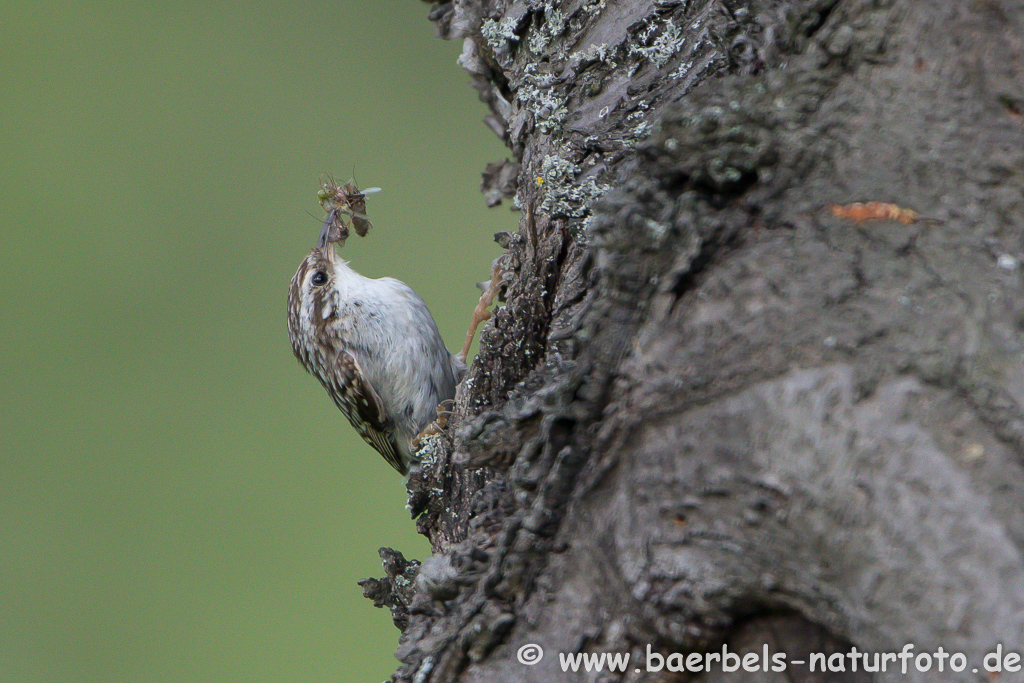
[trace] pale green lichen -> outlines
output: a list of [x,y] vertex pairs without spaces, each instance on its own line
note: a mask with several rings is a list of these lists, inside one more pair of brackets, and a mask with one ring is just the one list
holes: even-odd
[[633,147],[640,142],[650,137],[654,129],[654,125],[647,121],[642,121],[640,124],[631,129],[629,138],[624,139],[624,142],[631,147]]
[[550,74],[539,74],[535,64],[526,64],[523,71],[523,79],[516,91],[516,99],[532,112],[538,129],[545,133],[552,133],[559,129],[566,119],[569,113],[566,103],[565,96],[555,84],[555,77]]
[[564,14],[561,10],[554,8],[548,8],[545,13],[543,22],[537,30],[531,32],[527,42],[529,49],[535,53],[540,53],[547,47],[554,38],[558,36],[565,30],[566,24],[566,18]]
[[675,70],[670,74],[670,78],[675,79],[688,75],[693,68],[693,61],[682,61]]
[[[672,20],[668,19],[664,24],[660,33],[649,46],[630,44],[629,49],[630,56],[638,56],[651,62],[655,67],[659,68],[669,61],[681,48],[685,41],[681,31]],[[658,29],[658,23],[652,22],[638,34],[639,43],[646,43]]]
[[498,22],[492,19],[486,19],[481,26],[481,34],[491,49],[496,52],[504,50],[507,42],[518,42],[519,36],[515,33],[516,23],[512,18],[507,17]]
[[638,120],[644,119],[646,112],[650,109],[650,105],[644,101],[640,101],[636,103],[637,105],[637,109],[628,114],[625,118],[627,123],[632,123]]
[[569,55],[570,65],[575,67],[584,62],[598,61],[607,63],[612,70],[618,65],[612,60],[608,59],[610,50],[606,43],[601,44],[591,44],[584,50],[575,52]]
[[587,217],[591,214],[590,205],[610,189],[609,185],[599,184],[590,176],[580,183],[576,180],[581,168],[572,162],[557,156],[549,155],[542,160],[539,177],[535,180],[544,194],[540,208],[552,217],[559,216],[579,219]]
[[435,462],[439,454],[443,452],[443,444],[446,438],[443,433],[439,433],[423,437],[420,441],[417,449],[414,453],[414,458],[422,464],[427,465],[431,464]]

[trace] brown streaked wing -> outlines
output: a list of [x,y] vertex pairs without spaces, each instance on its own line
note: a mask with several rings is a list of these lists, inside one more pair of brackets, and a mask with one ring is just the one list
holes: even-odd
[[382,455],[387,462],[403,475],[407,473],[407,468],[387,422],[381,403],[374,390],[365,380],[364,375],[354,357],[343,349],[338,355],[334,364],[334,375],[327,387],[332,399],[364,440]]

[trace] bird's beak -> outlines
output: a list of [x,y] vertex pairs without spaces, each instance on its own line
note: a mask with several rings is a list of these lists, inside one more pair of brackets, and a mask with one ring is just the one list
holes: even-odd
[[336,211],[332,210],[327,216],[322,230],[318,245],[320,251],[328,262],[333,265],[336,252],[332,238],[334,232],[336,219]]
[[333,210],[327,213],[319,241],[319,247],[325,254],[330,243],[329,240],[335,217],[335,211]]

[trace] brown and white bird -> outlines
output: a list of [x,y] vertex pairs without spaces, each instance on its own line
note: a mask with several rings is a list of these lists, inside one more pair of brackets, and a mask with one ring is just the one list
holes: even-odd
[[358,274],[336,255],[332,237],[332,216],[328,216],[318,245],[302,261],[291,282],[288,303],[288,327],[292,348],[300,363],[319,380],[335,403],[363,438],[402,474],[406,474],[413,457],[412,441],[436,419],[439,404],[454,398],[456,386],[467,370],[463,359],[450,354],[423,299],[404,283],[392,278],[371,279]]

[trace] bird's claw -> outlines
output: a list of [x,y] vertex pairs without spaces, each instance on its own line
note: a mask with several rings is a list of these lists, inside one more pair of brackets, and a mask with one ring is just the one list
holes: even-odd
[[[454,409],[454,400],[448,399],[439,404],[437,408],[437,419],[429,424],[422,432],[413,439],[412,444],[413,451],[419,450],[422,443],[428,437],[443,433],[447,426],[448,416],[452,414]],[[447,404],[451,408],[444,408]]]
[[483,292],[472,314],[470,324],[463,347],[457,356],[461,361],[465,362],[467,357],[477,329],[481,323],[491,319],[492,315],[490,308],[505,286],[512,271],[504,265],[504,255],[494,260],[492,267],[492,277]]

